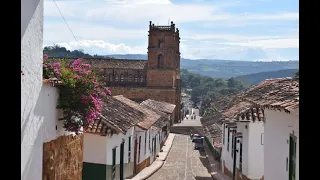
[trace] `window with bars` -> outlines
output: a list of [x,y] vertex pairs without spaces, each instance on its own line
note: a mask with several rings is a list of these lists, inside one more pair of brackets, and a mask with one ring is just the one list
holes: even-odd
[[128,82],[132,82],[133,80],[133,79],[132,75],[128,75]]
[[120,77],[120,81],[123,82],[124,82],[125,79],[123,74],[121,74]]
[[112,151],[112,168],[111,179],[114,180],[116,179],[116,148],[113,148]]
[[137,75],[135,75],[134,78],[134,82],[139,82],[139,79]]
[[114,76],[114,81],[117,81],[115,82],[119,81],[119,77],[116,73]]
[[113,76],[110,72],[109,77],[109,81],[112,82],[113,80]]
[[132,162],[131,161],[131,141],[132,137],[130,136],[128,139],[128,163]]

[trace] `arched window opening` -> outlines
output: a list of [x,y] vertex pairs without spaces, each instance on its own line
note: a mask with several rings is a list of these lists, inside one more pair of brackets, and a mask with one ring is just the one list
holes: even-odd
[[123,82],[124,82],[124,75],[122,73],[120,76],[120,81]]
[[163,56],[164,55],[160,54],[158,56],[157,64],[157,68],[163,68],[164,67]]
[[128,82],[132,82],[133,80],[133,78],[131,74],[129,75],[128,76]]
[[115,75],[115,80],[116,82],[119,81],[119,77],[116,73]]
[[143,83],[144,81],[144,76],[142,74],[140,77],[140,82]]
[[138,76],[136,74],[134,77],[134,82],[138,82],[139,80],[138,81]]
[[160,38],[158,41],[158,48],[160,48],[161,42]]
[[109,77],[109,81],[112,82],[113,81],[113,77],[112,73],[110,73],[108,79]]

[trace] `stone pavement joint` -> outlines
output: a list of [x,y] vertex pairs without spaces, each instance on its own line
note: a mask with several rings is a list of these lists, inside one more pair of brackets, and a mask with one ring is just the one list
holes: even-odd
[[174,137],[175,139],[175,134],[171,133],[170,133],[167,138],[165,143],[162,149],[164,151],[159,153],[159,157],[157,157],[155,161],[149,166],[145,168],[137,174],[137,175],[130,179],[125,179],[128,180],[144,180],[151,176],[153,174],[158,170],[161,168],[169,153],[173,143]]
[[231,180],[231,178],[227,176],[227,175],[222,172],[221,168],[221,164],[217,161],[215,160],[213,155],[208,146],[206,142],[204,140],[204,146],[207,160],[208,160],[210,168],[211,168],[211,175],[214,180]]

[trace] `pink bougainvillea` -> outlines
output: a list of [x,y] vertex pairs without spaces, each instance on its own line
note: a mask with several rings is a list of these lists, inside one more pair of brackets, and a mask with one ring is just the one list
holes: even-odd
[[83,63],[81,58],[77,59],[70,63],[70,62],[63,60],[51,62],[47,62],[48,56],[44,55],[44,61],[43,70],[44,78],[48,79],[52,78],[56,78],[62,82],[62,85],[58,87],[60,91],[59,96],[57,108],[63,110],[63,114],[64,126],[67,131],[77,132],[76,133],[80,132],[81,126],[84,129],[91,123],[98,119],[102,110],[103,100],[102,100],[106,95],[111,95],[111,91],[106,87],[104,87],[100,77],[93,69],[90,64]]

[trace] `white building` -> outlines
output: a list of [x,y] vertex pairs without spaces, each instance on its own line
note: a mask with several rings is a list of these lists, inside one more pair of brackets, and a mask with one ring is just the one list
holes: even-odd
[[[148,99],[139,104],[142,106],[150,109],[158,114],[163,115],[161,116],[165,117],[167,116],[169,120],[167,123],[162,123],[161,126],[162,128],[159,130],[161,135],[160,139],[161,147],[162,147],[166,139],[169,134],[170,130],[170,121],[171,123],[174,117],[174,112],[176,105],[170,103],[152,100],[153,99]],[[154,128],[152,129],[156,129],[158,128]]]
[[82,180],[89,180],[94,179],[97,180],[103,180],[124,179],[134,175],[134,153],[135,131],[135,124],[145,119],[145,115],[131,107],[109,96],[104,103],[100,121],[96,121],[95,124],[90,124],[85,133],[84,134],[84,152],[83,173]]
[[43,149],[44,143],[55,139],[61,135],[70,134],[65,132],[62,126],[62,122],[58,121],[59,112],[56,109],[58,93],[56,88],[52,87],[48,84],[43,83],[42,69],[43,57],[43,0],[38,0],[34,1],[30,0],[21,1],[21,60],[22,70],[24,74],[21,78],[21,180],[41,180],[43,172]]
[[265,165],[265,173],[264,180],[280,180],[284,179],[295,180],[299,180],[299,107],[289,113],[283,111],[271,110],[265,110],[266,117],[267,117],[265,125],[264,139]]
[[39,180],[43,178],[43,159],[46,153],[43,148],[45,142],[49,142],[56,139],[61,136],[73,134],[73,133],[65,131],[63,127],[63,121],[58,120],[61,116],[61,111],[56,109],[58,96],[59,96],[57,88],[51,86],[49,81],[49,83],[43,83],[40,93],[39,93],[37,101],[33,110],[34,114],[33,119],[28,118],[23,121],[21,132],[22,137],[21,142],[21,179],[27,180],[32,179]]
[[265,164],[264,166],[265,180],[299,180],[299,82],[297,79],[285,78],[281,78],[277,79],[272,79],[264,81],[259,87],[259,91],[267,91],[263,94],[265,99],[269,100],[262,102],[258,101],[257,103],[263,103],[267,105],[264,112],[266,118],[265,122],[264,143],[264,150],[265,154],[264,159]]
[[134,172],[137,173],[152,163],[157,155],[160,151],[160,146],[163,140],[161,137],[162,128],[166,126],[170,122],[168,116],[164,113],[156,112],[151,109],[137,103],[121,95],[113,97],[118,100],[144,114],[145,116],[144,120],[136,124],[135,131],[135,146],[134,150],[135,154],[134,163]]
[[224,173],[231,178],[234,176],[238,179],[245,179],[258,180],[262,178],[264,174],[264,163],[263,138],[264,126],[262,120],[258,120],[254,121],[250,120],[242,121],[235,121],[232,123],[228,122],[223,124],[223,132],[222,155],[221,160]]

